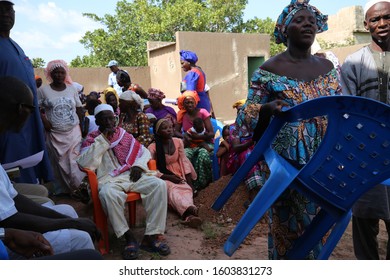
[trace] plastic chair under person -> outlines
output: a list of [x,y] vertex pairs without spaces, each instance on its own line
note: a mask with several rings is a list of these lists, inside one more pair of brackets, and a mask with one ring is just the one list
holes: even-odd
[[[109,253],[109,238],[107,217],[102,207],[101,202],[99,197],[98,186],[98,182],[97,177],[95,172],[89,169],[81,168],[81,170],[87,173],[91,193],[91,197],[93,202],[93,213],[94,221],[97,227],[102,233],[102,237],[98,245],[99,250],[102,255]],[[141,199],[140,193],[134,192],[128,192],[127,195],[126,202],[128,206],[129,224],[130,227],[134,227],[136,222],[136,202]],[[155,160],[150,160],[148,163],[148,168],[151,170],[156,170],[156,164]]]
[[[287,256],[288,259],[304,259],[312,248],[331,230],[318,259],[328,259],[348,225],[351,215],[351,207],[358,198],[371,188],[390,178],[390,107],[377,101],[361,97],[347,96],[329,96],[307,101],[291,108],[274,118],[246,161],[235,174],[212,206],[216,210],[220,210],[255,163],[261,159],[265,159],[271,171],[269,178],[239,222],[225,244],[224,249],[226,254],[231,256],[260,219],[284,191],[288,188],[294,188],[305,195],[320,206],[321,210],[306,230],[294,243],[292,248]],[[325,136],[320,146],[310,160],[302,169],[298,170],[276,153],[272,146],[273,140],[285,123],[308,119],[317,116],[328,116],[328,125]]]

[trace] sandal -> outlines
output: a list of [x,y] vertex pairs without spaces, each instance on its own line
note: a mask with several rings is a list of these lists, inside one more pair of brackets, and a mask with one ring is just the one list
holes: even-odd
[[139,246],[137,242],[129,242],[125,247],[122,253],[122,255],[123,259],[128,260],[133,260],[137,259],[139,254],[138,255]]
[[140,245],[140,249],[152,253],[157,253],[162,256],[166,256],[170,254],[171,252],[169,246],[162,240],[155,239],[148,244],[142,244]]
[[189,215],[189,216],[185,218],[185,220],[181,222],[184,225],[188,226],[192,228],[196,228],[200,227],[202,223],[202,219],[200,217],[192,215]]

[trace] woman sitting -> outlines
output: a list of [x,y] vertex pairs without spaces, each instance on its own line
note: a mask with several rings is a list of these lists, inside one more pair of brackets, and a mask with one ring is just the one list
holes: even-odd
[[150,125],[149,119],[143,111],[143,99],[136,93],[130,90],[127,90],[121,94],[119,101],[119,105],[121,114],[119,120],[119,126],[126,130],[126,131],[134,136],[140,143],[146,147],[153,141],[153,135],[151,134],[149,129]]
[[79,168],[76,162],[76,158],[79,154],[82,139],[81,130],[79,125],[84,113],[81,102],[79,98],[77,90],[72,86],[72,82],[66,62],[62,60],[54,60],[49,62],[45,70],[45,75],[50,84],[42,86],[38,90],[38,96],[39,104],[42,113],[41,116],[46,132],[46,144],[48,149],[48,153],[53,167],[56,181],[56,193],[60,193],[77,192],[80,185],[85,175]]
[[114,110],[115,115],[119,116],[120,115],[119,102],[119,98],[115,89],[111,87],[107,87],[103,92],[102,97],[102,103],[108,104],[112,106]]
[[151,151],[152,158],[156,159],[157,164],[157,168],[159,171],[159,177],[165,181],[167,185],[168,197],[169,206],[173,208],[181,217],[183,220],[183,224],[196,228],[200,226],[202,222],[197,213],[198,211],[193,201],[192,180],[197,178],[196,173],[191,163],[185,155],[183,143],[180,138],[172,138],[173,132],[173,127],[171,122],[167,119],[164,118],[157,121],[154,126],[155,143],[153,143],[147,148]]
[[[186,131],[192,127],[193,127],[193,120],[199,117],[203,120],[206,130],[206,132],[202,135],[188,135],[189,139],[198,140],[212,141],[214,137],[214,133],[210,118],[210,114],[206,109],[196,107],[199,100],[197,93],[193,91],[185,91],[178,99],[178,106],[180,110],[178,113],[177,123],[175,126],[175,134],[182,138],[182,130]],[[203,188],[207,187],[212,180],[212,168],[210,156],[208,151],[201,147],[196,147],[192,148],[185,148],[185,152],[194,167],[198,177],[193,184],[195,192]]]
[[169,120],[173,123],[171,124],[175,124],[177,120],[177,115],[174,109],[170,107],[163,104],[162,105],[162,101],[165,97],[164,93],[158,89],[150,88],[148,91],[148,100],[150,104],[149,108],[145,110],[145,113],[151,113],[156,116],[157,121],[158,120],[164,118],[170,119]]

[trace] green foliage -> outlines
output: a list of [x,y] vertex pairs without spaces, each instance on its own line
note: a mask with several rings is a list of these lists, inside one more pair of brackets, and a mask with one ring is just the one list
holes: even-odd
[[174,41],[176,31],[210,32],[241,32],[243,28],[243,12],[248,0],[137,0],[131,1],[119,0],[114,15],[107,14],[102,17],[87,13],[83,15],[102,24],[103,28],[87,32],[80,41],[89,52],[89,56],[78,57],[71,62],[71,66],[103,66],[111,59],[117,60],[121,66],[140,66],[147,65],[147,41]]
[[44,60],[45,59],[39,58],[32,58],[31,61],[34,68],[41,68],[45,67],[46,63]]
[[253,19],[251,19],[246,22],[243,26],[243,30],[242,31],[246,33],[254,33],[269,34],[270,36],[270,56],[273,56],[284,51],[286,47],[282,44],[276,44],[275,41],[273,34],[275,26],[275,22],[270,18],[268,17],[265,19],[260,19],[256,17]]
[[355,45],[356,43],[355,39],[351,37],[352,38],[348,38],[346,41],[339,43],[334,43],[326,41],[322,39],[317,39],[320,46],[322,50],[326,50],[329,49],[342,47]]

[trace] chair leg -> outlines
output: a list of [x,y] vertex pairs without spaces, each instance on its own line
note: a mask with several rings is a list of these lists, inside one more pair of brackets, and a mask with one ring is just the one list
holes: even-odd
[[128,204],[128,209],[129,221],[129,225],[132,229],[135,226],[136,222],[136,201],[129,201]]
[[333,216],[328,213],[324,210],[320,210],[320,211],[305,230],[303,234],[295,241],[292,248],[287,255],[287,259],[301,260],[305,258],[308,254],[314,247],[325,235],[335,223],[337,219]]
[[224,249],[225,253],[230,256],[232,255],[253,228],[271,206],[276,200],[286,189],[290,185],[291,181],[296,177],[289,174],[282,174],[280,173],[276,176],[272,176],[268,179],[266,183],[258,193],[248,209],[244,214],[232,233],[225,244]]

